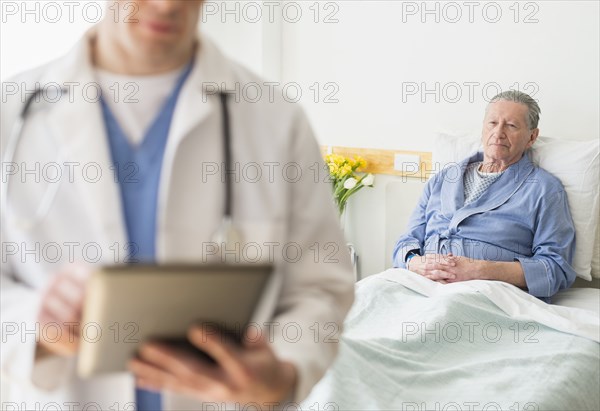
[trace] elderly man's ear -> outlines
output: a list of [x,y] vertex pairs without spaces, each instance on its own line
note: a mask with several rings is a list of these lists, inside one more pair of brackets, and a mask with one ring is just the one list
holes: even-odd
[[539,128],[536,128],[531,131],[531,132],[528,144],[527,143],[526,149],[528,149],[532,147],[536,140],[539,135]]

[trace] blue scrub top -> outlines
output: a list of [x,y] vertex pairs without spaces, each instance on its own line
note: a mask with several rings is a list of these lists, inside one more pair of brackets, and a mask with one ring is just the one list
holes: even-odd
[[[180,76],[173,91],[146,133],[139,147],[132,146],[105,101],[101,98],[101,104],[112,157],[116,172],[121,195],[122,208],[130,250],[129,262],[154,262],[156,258],[156,233],[158,193],[163,159],[172,119],[180,92],[193,67],[191,62]],[[135,388],[136,407],[137,411],[162,410],[161,394]]]
[[131,262],[151,262],[155,261],[156,246],[157,199],[163,159],[170,126],[180,91],[192,68],[191,62],[178,80],[172,93],[167,99],[158,115],[146,133],[141,144],[137,147],[132,146],[105,101],[101,100],[104,120],[110,145],[110,149],[120,189],[124,219],[129,243],[131,247]]

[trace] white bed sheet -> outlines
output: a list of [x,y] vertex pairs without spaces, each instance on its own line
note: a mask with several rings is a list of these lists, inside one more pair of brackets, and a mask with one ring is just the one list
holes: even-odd
[[[393,269],[364,279],[357,284],[355,302],[346,320],[344,333],[340,341],[340,353],[333,366],[301,405],[302,409],[315,408],[349,410],[465,410],[600,410],[598,387],[600,383],[600,319],[597,307],[590,309],[598,300],[598,289],[574,289],[563,293],[556,299],[561,305],[549,305],[510,284],[497,281],[472,281],[442,285],[405,270]],[[469,331],[467,323],[482,331],[488,327],[498,330],[492,339],[487,332]],[[446,335],[443,330],[451,328],[457,332]]]
[[600,289],[592,288],[571,288],[560,292],[552,298],[552,304],[561,306],[585,309],[594,312],[600,316]]

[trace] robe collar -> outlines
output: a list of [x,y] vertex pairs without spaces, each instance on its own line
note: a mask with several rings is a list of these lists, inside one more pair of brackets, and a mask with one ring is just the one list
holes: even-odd
[[455,231],[460,222],[472,215],[488,211],[499,207],[506,202],[526,183],[535,182],[529,178],[535,170],[535,166],[530,160],[527,151],[518,162],[509,166],[499,178],[475,201],[464,207],[464,174],[469,164],[473,162],[483,161],[483,152],[478,152],[458,163],[447,165],[438,176],[443,179],[441,191],[441,212],[451,220],[449,228],[451,235]]

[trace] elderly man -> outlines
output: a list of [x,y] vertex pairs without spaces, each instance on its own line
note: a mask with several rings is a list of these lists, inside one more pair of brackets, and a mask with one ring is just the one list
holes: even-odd
[[575,233],[564,189],[558,179],[531,163],[526,152],[534,144],[539,132],[538,125],[540,109],[536,101],[528,95],[518,91],[508,91],[495,96],[488,105],[485,115],[481,140],[484,150],[458,164],[444,169],[427,183],[423,194],[409,221],[407,232],[398,240],[393,253],[394,267],[404,267],[427,278],[444,283],[479,279],[504,281],[525,289],[532,295],[547,301],[558,291],[571,286],[576,276],[571,264],[574,249]]
[[[61,101],[27,100],[14,93],[2,106],[2,154],[9,153],[13,134],[21,137],[11,161],[28,170],[58,161],[81,166],[92,165],[100,172],[93,178],[62,181],[52,197],[48,181],[12,178],[7,197],[8,210],[2,209],[2,244],[14,244],[28,251],[38,247],[67,245],[78,252],[92,244],[96,253],[76,254],[65,248],[56,258],[36,258],[30,254],[2,255],[1,302],[3,331],[0,367],[10,395],[2,409],[55,409],[214,409],[216,404],[229,403],[228,408],[273,408],[287,401],[301,401],[335,358],[337,345],[329,333],[333,327],[338,333],[353,300],[353,276],[327,182],[308,171],[323,160],[307,119],[298,105],[286,103],[278,92],[271,101],[266,85],[259,102],[216,94],[215,87],[235,92],[247,84],[265,84],[262,80],[223,55],[210,40],[197,34],[202,0],[124,0],[108,4],[106,18],[89,31],[65,57],[18,76],[10,82],[27,91],[54,84],[71,88]],[[281,286],[271,324],[259,324],[265,332],[246,336],[242,345],[215,336],[210,329],[191,327],[188,339],[215,360],[215,365],[172,347],[148,342],[129,364],[130,371],[82,380],[74,371],[81,335],[76,326],[80,324],[87,277],[92,265],[123,263],[126,256],[151,263],[218,262],[232,254],[240,262],[272,261]],[[241,239],[218,256],[203,247],[211,242],[231,218]],[[231,202],[226,204],[223,174],[232,172]],[[260,169],[246,179],[235,173],[248,165]],[[101,89],[101,99],[80,92],[83,87]],[[231,150],[225,150],[225,125],[231,124]],[[31,108],[19,133],[19,116],[24,107]],[[254,254],[244,254],[245,244],[261,248]],[[37,214],[48,198],[53,199],[40,219]],[[231,167],[221,168],[228,151],[231,155]],[[325,252],[332,247],[341,251],[333,256]]]

